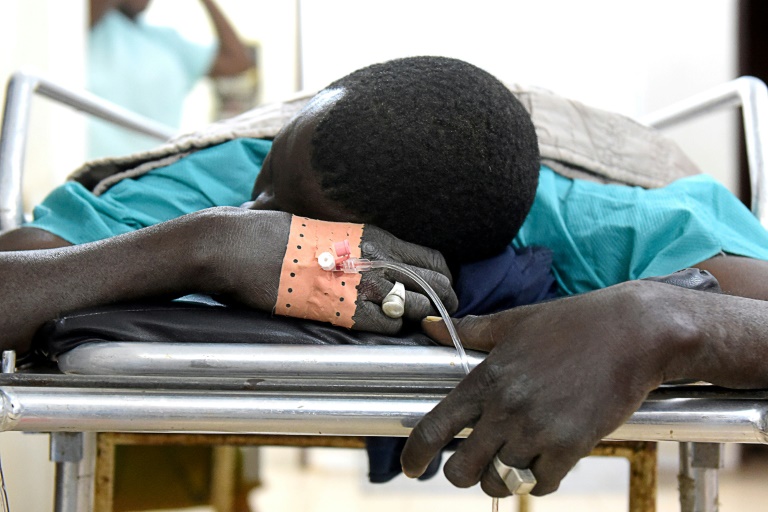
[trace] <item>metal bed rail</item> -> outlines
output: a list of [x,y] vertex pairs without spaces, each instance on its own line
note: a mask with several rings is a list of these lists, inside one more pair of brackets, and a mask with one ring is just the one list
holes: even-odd
[[[246,390],[216,389],[217,383],[212,378],[208,389],[168,389],[109,387],[109,377],[91,377],[103,387],[87,387],[81,381],[75,386],[25,386],[21,380],[10,385],[0,380],[0,430],[32,432],[159,432],[369,436],[407,436],[418,420],[438,403],[450,389],[439,391],[439,382],[432,390],[411,389],[401,384],[387,388],[378,383],[373,391],[367,392],[365,382],[353,382],[354,389],[314,390],[310,384],[265,386],[268,390],[260,391],[258,383]],[[608,436],[605,440],[666,441],[708,443],[768,443],[768,392],[721,392],[719,396],[696,396],[697,389],[675,389],[676,396],[652,394],[624,425]],[[467,428],[459,437],[470,434]]]
[[0,232],[20,226],[23,222],[22,179],[30,112],[33,96],[37,94],[114,124],[163,140],[167,140],[176,134],[176,130],[111,103],[93,94],[83,91],[75,91],[61,86],[45,78],[29,72],[14,73],[8,83],[2,123],[0,130]]
[[747,157],[750,178],[752,211],[764,227],[768,228],[768,169],[766,165],[766,155],[768,155],[768,89],[762,80],[750,76],[743,76],[641,117],[639,120],[649,126],[662,129],[674,126],[720,110],[741,107]]
[[[82,344],[59,357],[59,368],[70,375],[48,376],[17,374],[0,375],[1,414],[0,430],[34,430],[39,429],[121,431],[208,431],[350,435],[407,435],[411,427],[461,380],[464,375],[456,352],[450,347],[261,345],[120,342]],[[730,391],[711,386],[666,386],[652,394],[628,422],[606,439],[650,441],[768,443],[768,391]],[[467,352],[471,369],[486,357],[480,352]]]

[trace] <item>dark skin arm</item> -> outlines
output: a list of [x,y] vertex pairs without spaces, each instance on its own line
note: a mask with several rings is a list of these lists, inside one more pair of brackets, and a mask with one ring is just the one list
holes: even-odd
[[768,262],[744,257],[727,255],[713,257],[693,267],[708,271],[717,278],[724,293],[762,300],[768,300]]
[[72,245],[70,242],[47,231],[41,229],[30,227],[21,227],[6,232],[0,235],[0,251],[12,251],[27,250],[48,249],[64,247]]
[[[220,272],[215,258],[205,242],[225,243],[230,229],[224,229],[225,222],[205,212],[201,212],[130,234],[94,243],[51,250],[24,251],[0,253],[0,300],[2,304],[14,304],[13,312],[7,309],[0,314],[0,331],[10,334],[3,339],[3,347],[25,352],[36,329],[44,322],[64,312],[91,306],[138,298],[185,294],[194,290],[223,291],[227,288],[226,275]],[[277,235],[262,223],[253,227],[253,236],[263,240]],[[252,301],[267,308],[266,299],[256,290]],[[24,230],[23,235],[37,237],[37,232]],[[10,234],[13,239],[21,236]]]
[[[434,455],[464,427],[474,426],[474,431],[445,465],[446,478],[461,488],[480,482],[486,493],[496,497],[510,494],[489,465],[495,455],[509,465],[532,468],[538,482],[532,493],[539,496],[555,491],[564,475],[601,440],[625,422],[652,390],[664,382],[685,379],[701,380],[732,388],[768,388],[768,302],[734,296],[695,291],[655,282],[633,281],[594,292],[481,317],[467,317],[455,323],[467,348],[490,351],[490,355],[415,427],[401,456],[405,474],[418,476]],[[423,323],[425,331],[440,342],[451,345],[442,321]]]
[[[717,279],[724,293],[763,300],[768,300],[768,279],[754,279],[760,275],[768,276],[768,262],[749,258],[727,255],[721,255],[709,259],[692,267],[708,271]],[[21,227],[0,235],[0,251],[44,249],[69,246],[69,242],[55,235],[44,230],[28,227]]]
[[[291,215],[283,212],[246,210],[237,208],[220,207],[201,211],[131,233],[92,243],[46,250],[16,250],[36,244],[54,245],[66,242],[42,230],[24,228],[0,235],[0,247],[9,252],[0,252],[0,303],[7,306],[0,309],[0,349],[28,350],[33,335],[42,323],[63,313],[81,308],[137,299],[160,297],[171,298],[190,293],[208,293],[258,309],[271,311],[276,301],[281,266],[288,237]],[[447,266],[440,253],[401,241],[371,225],[364,230],[362,246],[363,257],[385,259],[406,264],[430,283],[449,309],[455,310],[458,302],[452,290]],[[354,329],[392,334],[400,329],[403,320],[387,318],[378,305],[391,287],[391,279],[405,280],[377,271],[363,273],[358,296]],[[426,297],[412,294],[406,306],[406,318],[421,318],[434,313]]]

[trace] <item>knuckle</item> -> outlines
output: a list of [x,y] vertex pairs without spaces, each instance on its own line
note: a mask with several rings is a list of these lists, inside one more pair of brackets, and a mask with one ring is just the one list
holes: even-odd
[[432,277],[433,285],[440,291],[445,291],[452,290],[452,284],[448,276],[436,271],[432,273]]
[[446,444],[450,439],[450,435],[445,424],[433,416],[427,415],[418,423],[409,436],[409,444],[414,443],[423,450],[435,451]]
[[478,482],[478,477],[475,475],[476,471],[469,467],[465,460],[459,457],[458,454],[454,454],[444,465],[443,472],[447,479],[455,486],[461,488],[468,488],[474,485]]
[[386,254],[381,245],[372,241],[366,241],[364,240],[361,244],[361,255],[365,258],[376,260],[377,259],[384,259]]
[[478,368],[482,370],[476,375],[479,380],[478,387],[487,390],[495,388],[505,374],[505,365],[495,361],[486,359]]
[[366,301],[373,300],[382,296],[380,283],[374,276],[364,273],[357,290],[358,302],[359,307],[361,302]]
[[544,496],[552,493],[558,490],[560,483],[560,479],[550,479],[545,477],[540,480],[537,478],[536,484],[530,493],[535,496]]
[[481,488],[485,494],[492,497],[501,498],[508,496],[511,494],[510,492],[502,482],[498,476],[489,477],[488,472],[486,477],[483,478],[481,482]]
[[406,310],[412,318],[422,318],[431,312],[432,309],[430,301],[422,295],[415,294],[411,296],[409,295],[406,300]]
[[397,334],[400,330],[402,326],[402,319],[393,319],[386,317],[382,314],[377,316],[377,325],[376,332],[387,335],[393,335]]

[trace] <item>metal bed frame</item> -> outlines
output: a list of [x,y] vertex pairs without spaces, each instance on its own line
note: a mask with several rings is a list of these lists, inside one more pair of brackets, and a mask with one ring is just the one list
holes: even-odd
[[[94,511],[93,487],[97,432],[252,435],[331,436],[407,436],[416,422],[452,389],[463,375],[454,350],[442,347],[299,346],[252,346],[220,344],[136,343],[127,342],[83,345],[60,357],[61,374],[16,371],[15,353],[3,352],[0,379],[0,430],[51,433],[51,460],[56,463],[55,512]],[[768,391],[732,391],[705,385],[665,386],[651,393],[638,411],[606,440],[680,442],[680,477],[690,484],[681,486],[681,511],[717,511],[717,471],[722,461],[722,443],[768,443]],[[21,183],[30,101],[35,92],[87,113],[160,138],[168,138],[173,132],[87,94],[66,90],[41,77],[20,73],[11,77],[0,136],[0,231],[16,227],[22,222]],[[764,226],[768,227],[768,182],[764,155],[768,147],[768,91],[764,83],[754,77],[742,77],[643,119],[650,125],[665,127],[726,108],[742,107],[753,197],[752,208]],[[470,353],[472,367],[482,360],[482,353]],[[118,359],[126,364],[111,365]]]

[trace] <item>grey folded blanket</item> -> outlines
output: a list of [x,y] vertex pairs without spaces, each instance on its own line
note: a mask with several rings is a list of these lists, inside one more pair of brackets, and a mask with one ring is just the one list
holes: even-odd
[[[508,85],[531,115],[538,137],[542,162],[564,176],[609,183],[618,183],[651,188],[663,186],[677,179],[700,172],[676,144],[653,129],[622,115],[594,108],[542,89]],[[122,179],[128,177],[135,178],[155,168],[167,165],[195,151],[238,138],[272,138],[308,101],[313,94],[304,94],[287,101],[258,107],[233,118],[213,123],[200,130],[179,136],[149,151],[121,157],[100,159],[87,163],[72,174],[69,179],[78,181],[98,195]]]

